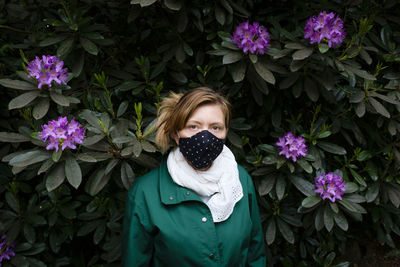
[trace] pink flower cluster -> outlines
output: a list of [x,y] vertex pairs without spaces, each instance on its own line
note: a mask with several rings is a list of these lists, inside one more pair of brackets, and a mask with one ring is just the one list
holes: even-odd
[[309,39],[311,44],[316,43],[320,43],[323,41],[328,42],[328,47],[336,47],[342,43],[346,34],[343,25],[343,21],[337,16],[332,12],[327,14],[326,11],[322,11],[317,17],[313,16],[308,19],[305,26],[304,31],[304,38]]
[[345,191],[345,182],[339,175],[335,173],[330,172],[327,174],[322,174],[317,177],[314,179],[315,185],[317,189],[313,192],[318,193],[319,193],[324,201],[327,197],[331,202],[333,202],[337,199],[341,200],[343,195]]
[[266,28],[262,26],[260,26],[258,22],[254,22],[252,26],[248,21],[242,23],[237,26],[235,31],[231,37],[232,42],[238,46],[238,47],[243,49],[243,53],[247,53],[248,51],[252,54],[263,54],[267,51],[269,46],[270,40],[269,34]]
[[305,139],[301,136],[296,138],[295,137],[291,132],[289,132],[284,136],[279,138],[279,140],[276,144],[281,150],[278,155],[284,155],[287,159],[291,158],[295,163],[297,159],[299,157],[305,157],[307,154],[307,147],[305,143]]
[[42,126],[42,130],[39,135],[43,142],[50,140],[46,148],[48,150],[54,149],[58,152],[59,146],[63,150],[68,147],[72,149],[76,149],[75,143],[82,144],[84,137],[84,128],[77,122],[73,119],[68,123],[67,117],[59,117],[57,121],[53,120]]
[[46,86],[51,87],[53,81],[59,84],[59,85],[64,84],[65,86],[68,75],[68,68],[63,68],[64,62],[56,58],[56,56],[47,56],[43,55],[41,59],[36,56],[36,58],[28,63],[27,68],[29,73],[28,77],[31,77],[37,80],[38,84],[38,88],[41,89],[43,85],[48,85]]

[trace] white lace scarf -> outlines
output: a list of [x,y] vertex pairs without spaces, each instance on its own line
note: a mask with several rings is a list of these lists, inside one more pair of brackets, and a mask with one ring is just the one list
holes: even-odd
[[243,197],[243,192],[239,177],[237,164],[234,156],[230,149],[224,145],[222,152],[214,161],[209,169],[205,171],[199,171],[190,166],[178,148],[170,152],[168,156],[167,163],[168,170],[174,182],[179,185],[190,189],[197,193],[209,208],[211,212],[214,222],[222,222],[229,218],[233,211],[235,204]]

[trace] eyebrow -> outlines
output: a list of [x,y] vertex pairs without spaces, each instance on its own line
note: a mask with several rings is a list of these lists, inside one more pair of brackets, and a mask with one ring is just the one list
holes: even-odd
[[[202,124],[202,122],[194,119],[190,119],[186,122],[189,123],[193,123]],[[225,125],[225,123],[220,121],[216,121],[209,124],[211,125],[220,124]]]

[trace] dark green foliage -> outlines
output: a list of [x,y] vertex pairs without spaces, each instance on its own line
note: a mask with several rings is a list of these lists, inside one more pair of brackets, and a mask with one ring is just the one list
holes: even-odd
[[[251,173],[260,196],[259,201],[266,241],[269,248],[269,262],[284,266],[348,266],[347,262],[338,260],[352,241],[367,237],[394,248],[400,234],[400,154],[399,150],[400,116],[400,33],[399,4],[395,1],[273,1],[251,0],[242,1],[220,0],[216,1],[148,0],[116,1],[0,1],[0,83],[1,87],[0,152],[0,233],[6,233],[8,242],[15,241],[16,256],[8,263],[17,266],[119,266],[122,223],[126,192],[132,182],[158,164],[162,156],[154,143],[154,126],[158,101],[170,91],[181,92],[197,86],[208,86],[224,93],[232,103],[234,115],[227,142],[234,152],[238,161]],[[59,116],[73,117],[86,127],[84,143],[73,150],[47,151],[37,134],[42,125]],[[323,44],[311,45],[302,37],[306,20],[323,10],[333,11],[343,19],[347,35],[342,45],[334,50]],[[37,83],[26,76],[25,64],[40,55],[58,55],[70,72],[68,85],[37,89]],[[271,46],[266,55],[245,55],[229,39],[237,25],[246,20],[259,22],[267,28],[271,37]],[[314,179],[319,173],[337,171],[347,183],[344,198],[333,203],[314,194]],[[279,155],[275,142],[288,131],[305,138],[308,146],[308,156],[294,162]]]

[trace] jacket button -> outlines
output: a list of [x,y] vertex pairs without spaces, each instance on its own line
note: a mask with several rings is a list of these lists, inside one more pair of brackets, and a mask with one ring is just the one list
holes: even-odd
[[186,195],[190,195],[190,192],[188,191],[187,190]]
[[205,218],[204,216],[202,219],[202,222],[206,222],[207,220],[206,216]]
[[175,199],[171,196],[168,198],[171,200]]
[[215,255],[214,257],[214,254],[210,254],[209,257],[210,259],[214,259]]

